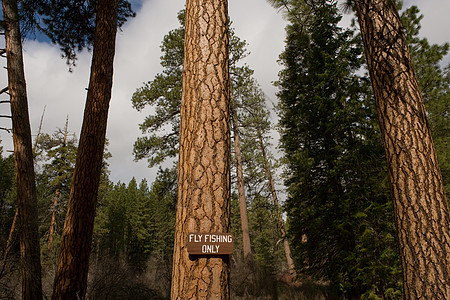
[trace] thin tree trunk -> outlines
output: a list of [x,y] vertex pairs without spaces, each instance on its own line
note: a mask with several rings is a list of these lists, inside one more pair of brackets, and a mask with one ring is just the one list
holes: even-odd
[[398,13],[393,1],[377,0],[355,0],[354,2],[360,26],[365,52],[374,92],[386,155],[397,227],[404,280],[405,299],[450,299],[450,252],[449,217],[446,197],[433,143],[426,117],[426,113]]
[[11,226],[8,238],[6,243],[5,250],[3,257],[4,261],[6,262],[9,255],[9,253],[12,248],[13,241],[14,237],[15,230],[16,230],[18,215],[18,209],[16,209],[15,212]]
[[178,195],[173,264],[171,299],[230,299],[229,276],[229,256],[203,256],[189,257],[186,246],[187,234],[191,232],[213,233],[222,233],[229,232],[230,222],[230,154],[229,101],[228,40],[227,29],[228,17],[226,0],[187,0],[186,13],[185,52],[183,74],[183,91],[181,107],[180,142],[178,173]]
[[15,167],[17,186],[18,227],[20,236],[22,287],[22,299],[42,299],[40,251],[35,180],[32,147],[31,131],[29,119],[26,86],[23,61],[21,38],[17,8],[17,0],[3,0],[3,12],[4,18],[8,77],[9,85],[8,85],[11,101],[11,110],[13,134]]
[[47,249],[50,250],[52,249],[53,243],[54,234],[56,230],[56,216],[57,208],[60,196],[60,191],[61,190],[57,189],[53,198],[52,214],[50,226],[49,231],[49,236],[47,245]]
[[37,135],[33,146],[33,155],[36,155],[36,151],[38,143],[39,143],[39,139],[41,135],[42,128],[44,116],[45,114],[46,106],[44,106],[43,112],[41,116],[40,122]]
[[284,250],[287,264],[289,272],[292,278],[295,279],[297,275],[294,262],[292,258],[289,242],[286,235],[285,224],[282,215],[276,191],[269,159],[267,155],[262,134],[258,129],[257,135],[258,141],[262,155],[263,155],[264,165],[267,178],[268,178],[269,186],[274,204],[277,211],[278,225],[283,243]]
[[93,229],[105,140],[108,112],[112,86],[115,48],[115,41],[117,29],[117,21],[118,1],[98,0],[96,11],[96,23],[90,82],[86,102],[84,116],[73,179],[62,237],[57,269],[54,282],[53,299],[84,299],[86,293],[89,258],[91,250]]
[[[57,209],[60,198],[60,191],[62,187],[62,183],[59,183],[56,189],[55,194],[53,199],[52,214],[50,226],[49,231],[49,237],[47,245],[47,250],[51,250],[53,246],[53,243],[54,235],[56,231],[56,218],[58,210],[59,209]],[[69,117],[67,116],[64,130],[63,143],[63,147],[67,147],[68,125]],[[60,176],[64,174],[60,173],[59,176]],[[42,117],[41,119],[41,126],[42,124]],[[36,141],[38,138],[37,136]],[[44,110],[45,112],[45,107]]]
[[247,205],[245,193],[244,179],[243,172],[239,130],[238,124],[236,108],[233,100],[231,100],[230,110],[231,114],[233,132],[236,163],[237,182],[241,223],[243,244],[243,252],[245,265],[247,269],[251,272],[253,268],[253,257],[251,247],[251,243],[250,238],[247,211]]

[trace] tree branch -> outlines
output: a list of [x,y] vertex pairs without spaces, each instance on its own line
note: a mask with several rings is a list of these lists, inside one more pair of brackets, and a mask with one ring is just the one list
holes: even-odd
[[9,87],[7,87],[3,88],[1,91],[0,89],[0,94],[6,93],[9,89]]

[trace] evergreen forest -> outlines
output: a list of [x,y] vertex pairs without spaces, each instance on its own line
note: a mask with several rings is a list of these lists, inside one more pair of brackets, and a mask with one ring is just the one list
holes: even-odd
[[[177,13],[178,26],[167,32],[160,44],[162,71],[136,88],[127,104],[146,118],[138,125],[142,133],[129,148],[134,160],[148,162],[148,168],[158,171],[155,180],[112,181],[106,127],[111,94],[115,40],[125,23],[135,17],[134,1],[80,0],[2,0],[1,38],[5,38],[0,54],[7,62],[8,82],[1,83],[0,100],[0,130],[14,137],[14,153],[7,152],[0,139],[0,299],[440,299],[450,298],[450,220],[447,203],[450,193],[450,65],[444,64],[450,49],[449,43],[433,44],[420,34],[422,15],[418,6],[407,7],[400,1],[376,0],[266,0],[286,21],[284,47],[279,59],[276,100],[270,98],[257,81],[253,67],[246,63],[248,43],[236,33],[222,0],[186,0],[186,7]],[[47,133],[41,127],[31,134],[24,75],[21,43],[34,36],[44,36],[59,49],[70,73],[77,68],[77,55],[87,48],[93,55],[81,133],[69,131],[70,115],[62,125]],[[190,230],[233,233],[234,249],[232,255],[184,256],[186,235]],[[207,53],[215,67],[203,66],[197,53]],[[202,98],[221,104],[200,110]],[[419,96],[410,96],[409,90],[419,90]],[[347,27],[341,20],[354,17]],[[419,242],[430,237],[429,245]],[[42,113],[29,110],[30,116]]]

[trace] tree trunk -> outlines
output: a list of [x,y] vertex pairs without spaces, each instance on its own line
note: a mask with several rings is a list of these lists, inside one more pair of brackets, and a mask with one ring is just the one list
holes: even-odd
[[50,250],[52,249],[53,245],[53,240],[56,229],[56,220],[57,208],[60,196],[60,191],[61,190],[57,189],[53,198],[52,214],[50,226],[49,231],[49,236],[47,245],[47,249]]
[[188,233],[192,232],[213,233],[229,233],[230,221],[230,140],[228,48],[228,17],[226,0],[186,0],[186,22],[183,79],[183,90],[181,108],[180,141],[178,172],[178,195],[173,264],[171,299],[230,299],[229,274],[230,269],[228,256],[189,256],[186,246]]
[[23,61],[21,37],[16,0],[3,0],[3,12],[4,18],[8,76],[11,105],[15,167],[17,187],[18,228],[20,237],[22,285],[22,299],[42,299],[40,252],[38,225],[36,191],[32,147],[31,131],[29,119],[26,86]]
[[57,269],[54,282],[53,299],[85,299],[87,279],[94,221],[103,156],[108,112],[112,86],[115,48],[115,40],[117,28],[117,21],[118,1],[98,0],[96,11],[96,23],[90,81],[88,91],[75,168],[62,237]]
[[16,231],[18,215],[18,209],[16,209],[15,212],[13,219],[8,237],[5,248],[5,251],[3,255],[3,259],[6,264],[6,262],[8,257],[11,250],[13,246],[14,235]]
[[241,226],[242,230],[243,248],[244,261],[248,272],[251,272],[253,269],[253,257],[252,255],[248,221],[247,212],[247,204],[246,199],[243,172],[241,152],[240,141],[240,137],[236,110],[233,99],[231,101],[230,109],[231,115],[234,140],[234,144],[236,160],[236,165],[237,181],[239,202],[240,214]]
[[379,120],[385,149],[399,241],[404,281],[405,299],[450,299],[450,254],[449,217],[446,197],[444,193],[442,177],[439,168],[434,147],[426,117],[426,113],[414,71],[408,47],[394,1],[376,0],[355,0],[355,6],[358,17],[377,107]]
[[292,258],[289,242],[286,236],[285,224],[282,215],[276,191],[274,181],[272,176],[272,172],[268,156],[267,156],[262,134],[258,129],[257,135],[258,141],[262,155],[263,155],[264,166],[267,178],[268,178],[269,186],[274,204],[277,211],[278,223],[278,227],[280,231],[284,249],[287,264],[289,272],[293,281],[297,275],[294,262]]

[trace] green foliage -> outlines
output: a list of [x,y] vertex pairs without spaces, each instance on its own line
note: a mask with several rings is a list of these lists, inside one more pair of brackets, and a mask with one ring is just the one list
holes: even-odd
[[77,139],[73,133],[68,133],[66,128],[65,130],[58,129],[53,135],[50,135],[45,133],[40,135],[36,143],[35,150],[36,148],[35,158],[41,167],[42,168],[38,175],[39,177],[39,181],[45,181],[46,188],[45,189],[47,193],[52,194],[58,189],[66,196],[70,191],[71,180],[76,158],[77,148]]
[[307,27],[295,21],[287,26],[287,45],[280,59],[284,67],[279,76],[279,104],[281,145],[285,153],[286,168],[285,173],[288,192],[287,209],[294,254],[297,264],[305,275],[330,282],[331,287],[348,298],[370,295],[381,297],[389,290],[395,293],[401,288],[398,256],[394,237],[393,214],[391,204],[387,193],[388,189],[381,141],[376,122],[376,116],[367,76],[358,75],[363,63],[361,41],[351,30],[344,30],[336,25],[340,19],[334,1],[316,1],[306,12],[309,22]]
[[268,194],[259,193],[251,195],[251,203],[249,209],[249,230],[251,234],[251,239],[253,243],[256,270],[258,277],[257,285],[259,290],[268,294],[273,294],[276,289],[276,276],[280,270],[279,266],[282,264],[282,244],[279,244],[280,238],[277,228],[276,215],[276,211],[272,203],[270,203],[270,198]]
[[[24,34],[38,30],[46,35],[55,44],[59,45],[63,57],[67,59],[68,66],[75,66],[76,54],[86,48],[91,49],[93,42],[96,14],[96,0],[43,0],[39,1],[29,0],[18,1],[19,14],[21,23],[21,28]],[[126,22],[128,18],[136,16],[132,10],[130,2],[125,0],[119,0],[118,17],[117,25],[120,27]]]
[[[17,274],[20,263],[20,257],[19,240],[17,232],[12,237],[10,248],[7,248],[7,244],[16,209],[16,205],[15,204],[17,197],[15,174],[14,159],[13,154],[6,157],[3,156],[3,147],[0,146],[0,294],[6,299],[13,299],[18,288]],[[9,251],[8,255],[5,254]]]
[[[59,238],[62,231],[71,185],[72,176],[75,164],[77,149],[77,140],[74,134],[68,132],[67,127],[63,130],[57,129],[54,134],[50,135],[46,133],[41,134],[35,142],[35,147],[36,175],[40,225],[40,233],[44,244],[46,243],[49,237],[49,227],[54,213],[57,231],[53,237],[59,244]],[[56,259],[56,253],[48,253],[53,255],[53,259],[50,263],[54,263]],[[58,197],[56,205],[54,205],[55,197]],[[47,249],[47,245],[43,246],[42,250]],[[58,249],[55,246],[53,250]]]
[[128,186],[120,182],[110,187],[103,200],[99,204],[94,233],[94,240],[98,256],[109,256],[122,259],[137,272],[143,272],[146,268],[149,257],[153,256],[158,258],[160,262],[167,264],[171,261],[173,246],[175,215],[176,189],[176,176],[175,169],[160,169],[156,180],[149,189],[145,179],[138,185],[134,178],[129,182]]
[[[145,108],[150,107],[153,111],[139,126],[142,132],[146,136],[139,137],[134,144],[133,153],[136,160],[147,159],[150,167],[157,165],[168,159],[173,158],[178,154],[182,75],[184,48],[184,23],[185,11],[179,11],[178,18],[181,27],[170,31],[164,38],[162,42],[161,49],[163,53],[161,57],[161,64],[164,68],[163,72],[156,75],[154,79],[146,83],[141,87],[136,90],[131,99],[132,105],[136,110],[141,111]],[[237,88],[254,73],[246,66],[238,66],[238,62],[246,56],[247,52],[245,48],[246,43],[235,36],[233,30],[230,30],[230,70],[232,86]]]
[[285,18],[291,23],[295,23],[302,24],[302,26],[308,26],[310,18],[310,11],[316,1],[317,0],[267,0],[273,7],[279,10],[283,13]]
[[184,47],[184,11],[181,11],[178,16],[179,21],[182,26],[171,31],[164,37],[161,48],[163,52],[163,56],[161,56],[161,65],[165,68],[163,72],[156,75],[155,79],[146,83],[144,86],[136,90],[131,99],[133,107],[139,111],[150,105],[155,110],[154,114],[147,116],[144,122],[140,124],[140,128],[143,134],[149,133],[149,136],[139,137],[135,143],[133,151],[136,160],[147,158],[150,166],[157,165],[167,158],[175,156],[178,152],[181,96],[181,83]]
[[15,190],[15,178],[14,159],[12,154],[6,157],[3,157],[3,147],[0,146],[0,214],[0,243],[2,246],[0,249],[0,254],[3,254],[4,248],[6,244],[10,230],[15,211],[15,202],[14,198]]
[[[48,265],[51,269],[57,260],[57,253],[63,228],[72,181],[73,172],[75,167],[78,141],[74,133],[68,132],[67,123],[64,129],[58,129],[51,135],[47,133],[43,133],[37,136],[34,149],[35,155],[36,180],[39,217],[39,226],[42,246],[41,247],[44,256],[44,272]],[[105,147],[104,159],[103,163],[99,189],[99,202],[104,196],[109,184],[107,160],[111,155]],[[50,249],[47,244],[50,236],[51,223],[54,216],[55,220],[55,231],[53,235],[53,244]],[[106,141],[106,148],[109,142]]]
[[[14,161],[13,155],[9,155],[8,157],[3,157],[3,147],[0,146],[0,174],[3,174],[0,178],[0,201],[3,203],[7,198],[8,194],[13,188],[15,180]],[[1,139],[0,142],[1,144]]]

